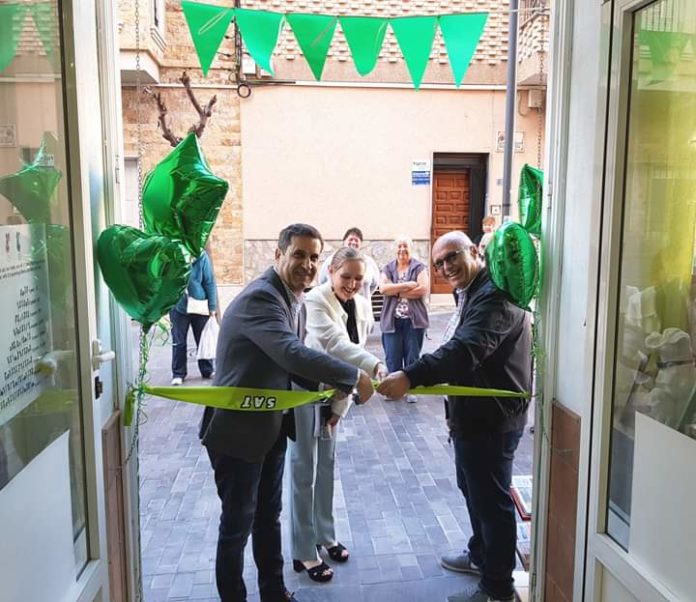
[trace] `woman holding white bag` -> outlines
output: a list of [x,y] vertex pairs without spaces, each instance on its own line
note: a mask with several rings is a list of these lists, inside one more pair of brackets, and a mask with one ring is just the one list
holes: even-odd
[[[306,571],[311,580],[322,582],[329,581],[333,576],[333,569],[320,558],[318,552],[323,546],[331,559],[337,562],[346,562],[349,557],[348,549],[336,540],[333,513],[335,445],[335,429],[340,419],[346,415],[351,403],[350,396],[327,405],[314,405],[302,406],[294,409],[296,437],[290,444],[292,488],[291,497],[291,521],[294,570],[298,572]],[[373,322],[371,307],[368,300],[357,294],[361,289],[366,267],[364,258],[356,248],[343,247],[334,254],[329,267],[329,280],[309,292],[305,299],[307,314],[305,344],[352,364],[378,378],[386,376],[386,368],[380,359],[365,350],[364,346]]]
[[[172,376],[171,385],[176,386],[181,385],[187,376],[187,341],[189,326],[192,330],[197,347],[200,343],[202,333],[209,319],[214,316],[217,320],[217,301],[216,284],[210,259],[206,251],[203,251],[193,264],[186,293],[169,312],[173,345],[172,350]],[[211,379],[214,373],[214,367],[212,359],[198,359],[198,366],[201,376],[205,379]]]

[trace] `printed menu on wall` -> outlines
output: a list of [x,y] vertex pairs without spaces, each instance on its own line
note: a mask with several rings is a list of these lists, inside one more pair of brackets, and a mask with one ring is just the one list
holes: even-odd
[[51,342],[50,311],[45,226],[41,224],[0,226],[0,318],[0,332],[6,333],[0,344],[0,425],[5,423],[25,408],[41,394],[48,382],[48,377],[41,374],[37,368],[37,361],[46,357],[52,348]]

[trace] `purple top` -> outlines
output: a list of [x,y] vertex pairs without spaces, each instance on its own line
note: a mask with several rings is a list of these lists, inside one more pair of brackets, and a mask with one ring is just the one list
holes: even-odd
[[[399,302],[399,297],[392,295],[385,295],[382,309],[380,317],[380,328],[382,332],[391,333],[395,332],[395,328],[394,324],[396,307]],[[413,328],[423,329],[429,327],[429,320],[426,306],[423,298],[409,299],[409,317],[412,323]],[[411,257],[405,281],[416,281],[419,274],[424,270],[426,266],[418,260]],[[398,277],[397,260],[392,260],[381,270],[392,283],[398,283]]]

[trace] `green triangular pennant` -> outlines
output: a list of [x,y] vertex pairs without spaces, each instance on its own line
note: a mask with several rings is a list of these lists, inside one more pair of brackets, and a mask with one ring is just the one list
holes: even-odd
[[337,22],[337,17],[328,15],[306,14],[287,14],[286,18],[292,29],[299,45],[316,79],[320,80],[327,55],[333,36]]
[[415,88],[419,89],[428,62],[436,30],[437,16],[415,16],[391,19],[391,24],[413,82]]
[[235,13],[235,18],[245,44],[254,61],[269,73],[274,74],[271,64],[271,57],[276,45],[282,26],[284,18],[282,13],[236,8]]
[[488,17],[488,13],[468,13],[470,14],[447,15],[439,17],[440,26],[448,54],[456,86],[460,86],[482,34]]
[[375,67],[383,42],[386,32],[388,20],[376,17],[339,17],[339,21],[351,52],[356,69],[360,75],[364,76],[370,73]]
[[48,59],[52,66],[57,69],[58,67],[58,57],[55,52],[55,48],[58,42],[58,20],[51,2],[42,2],[36,4],[28,5],[32,15],[37,30]]
[[182,8],[189,28],[201,67],[204,76],[206,76],[226,32],[235,10],[231,8],[210,5],[194,2],[182,1]]
[[20,4],[8,4],[4,5],[0,5],[0,73],[8,67],[14,58],[25,11],[24,5]]

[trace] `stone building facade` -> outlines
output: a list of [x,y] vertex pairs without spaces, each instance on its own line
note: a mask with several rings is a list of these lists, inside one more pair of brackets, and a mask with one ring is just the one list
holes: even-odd
[[[411,159],[433,158],[439,152],[477,153],[488,158],[486,213],[500,205],[502,158],[499,135],[503,128],[509,16],[507,0],[421,0],[409,2],[394,0],[244,0],[242,7],[287,12],[383,16],[431,15],[464,12],[489,12],[486,26],[461,88],[455,88],[444,43],[438,29],[421,89],[415,91],[393,32],[389,28],[375,70],[365,78],[356,73],[344,35],[337,26],[320,83],[315,81],[288,25],[284,25],[274,57],[274,76],[259,70],[244,50],[240,77],[251,85],[251,98],[241,100],[236,94],[233,23],[207,76],[203,78],[179,1],[140,0],[140,71],[142,84],[161,92],[166,100],[173,129],[181,136],[197,117],[177,79],[186,68],[202,103],[215,93],[219,101],[201,142],[213,171],[230,182],[230,190],[211,239],[214,263],[223,302],[270,264],[278,230],[291,221],[305,221],[317,225],[327,239],[326,254],[340,244],[340,237],[348,226],[359,225],[366,233],[366,250],[382,265],[394,257],[391,243],[395,235],[411,236],[418,256],[427,258],[431,242],[431,189],[391,186],[400,172],[409,177],[409,166],[386,146],[382,155],[369,158],[360,166],[361,142],[344,143],[332,137],[331,109],[336,111],[336,119],[360,120],[358,106],[374,104],[387,128],[368,143],[373,148],[389,142],[395,148],[409,146]],[[135,96],[135,16],[132,2],[121,2],[119,8],[126,159],[137,155],[137,126],[139,122],[144,171],[149,169],[170,150],[156,126],[157,110],[152,99]],[[526,140],[526,148],[515,157],[515,170],[525,162],[537,164],[543,142],[543,105],[518,113],[520,136]],[[317,162],[317,157],[335,156],[335,163],[358,165],[351,174],[309,168]],[[359,170],[374,171],[379,166],[385,173],[367,194],[359,186]],[[392,104],[412,109],[410,121],[392,121],[386,106]],[[414,207],[414,212],[389,225],[395,207],[402,203]],[[535,60],[534,36],[527,36],[525,61]],[[300,112],[307,125],[303,131],[292,130]],[[324,130],[324,138],[313,139],[313,125]],[[370,125],[361,124],[362,138],[370,138]],[[415,122],[422,130],[413,135],[405,130]],[[530,25],[545,28],[548,24],[532,18]],[[544,88],[544,77],[528,83]],[[518,99],[526,108],[528,91]],[[379,189],[379,204],[369,198]],[[431,134],[432,143],[422,143]],[[459,118],[456,128],[449,128]]]

